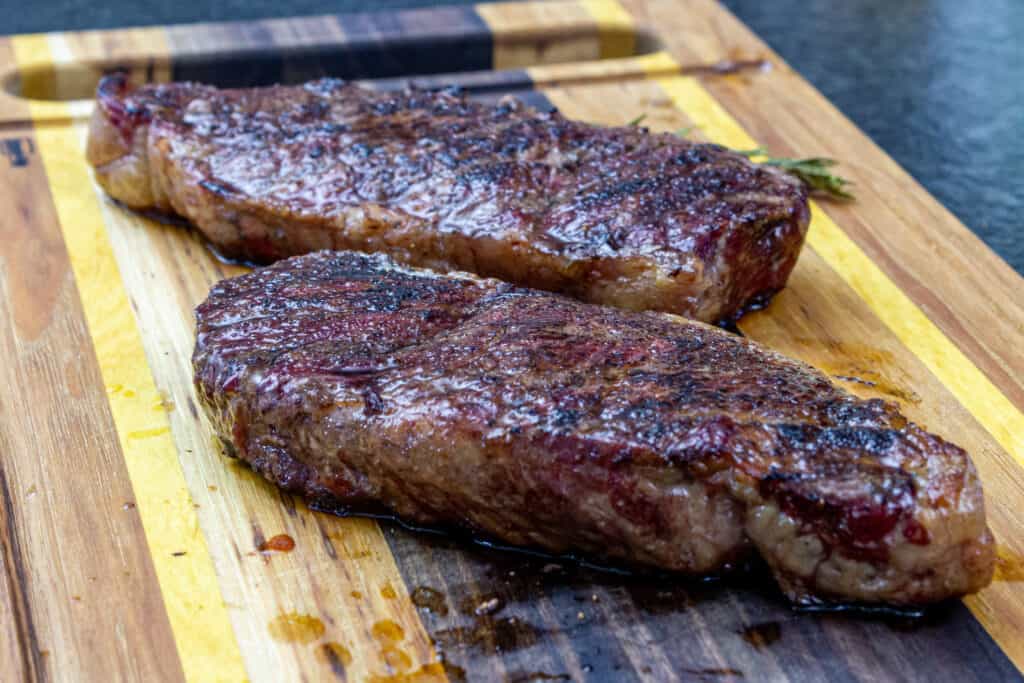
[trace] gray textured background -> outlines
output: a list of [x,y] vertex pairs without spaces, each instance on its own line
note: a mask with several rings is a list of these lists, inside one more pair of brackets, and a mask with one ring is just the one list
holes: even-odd
[[[1024,274],[1024,223],[1019,214],[1024,205],[1024,14],[1024,0],[722,0],[728,6],[1006,260]],[[151,0],[0,0],[0,34],[242,19],[449,4],[469,4],[455,0],[438,3],[427,0],[231,0],[169,1]]]

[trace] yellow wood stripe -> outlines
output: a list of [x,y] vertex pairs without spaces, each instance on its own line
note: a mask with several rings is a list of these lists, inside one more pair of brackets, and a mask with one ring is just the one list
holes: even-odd
[[[222,600],[216,575],[171,436],[168,415],[157,407],[162,401],[150,371],[126,289],[122,282],[91,181],[82,157],[84,126],[70,124],[66,126],[42,126],[36,130],[38,150],[47,174],[94,346],[152,558],[186,678],[191,681],[238,681],[246,679],[243,661]],[[27,36],[12,39],[18,65],[48,63],[53,57],[47,36]],[[32,103],[32,115],[54,116],[53,102],[40,106]]]
[[632,28],[632,17],[616,0],[581,0],[581,3],[598,25],[600,42],[600,58],[605,59],[630,56],[635,52],[635,34]]

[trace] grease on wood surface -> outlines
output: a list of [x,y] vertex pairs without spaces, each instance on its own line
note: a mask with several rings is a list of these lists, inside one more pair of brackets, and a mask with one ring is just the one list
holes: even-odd
[[448,616],[449,610],[444,594],[437,590],[426,586],[420,586],[411,591],[410,598],[414,605],[419,608],[441,617]]
[[994,581],[1015,582],[1019,582],[1024,581],[1024,556],[1014,552],[1003,546],[998,546],[997,553],[994,577]]
[[326,631],[323,621],[314,616],[292,612],[280,615],[271,621],[268,625],[268,631],[274,639],[281,642],[310,644],[322,637]]
[[396,622],[389,619],[376,621],[372,627],[371,632],[375,639],[383,643],[392,643],[400,641],[404,638],[405,634],[403,628]]
[[429,683],[433,681],[455,681],[464,680],[465,676],[456,668],[449,671],[450,667],[442,662],[432,662],[413,670],[413,658],[400,646],[407,635],[403,628],[393,620],[386,619],[375,622],[371,629],[371,634],[380,646],[380,655],[388,670],[387,674],[372,676],[366,680],[378,683]]
[[438,630],[431,634],[442,651],[465,649],[472,650],[489,655],[494,655],[511,652],[532,646],[540,641],[544,631],[517,617],[498,618],[480,617],[470,626],[459,626]]

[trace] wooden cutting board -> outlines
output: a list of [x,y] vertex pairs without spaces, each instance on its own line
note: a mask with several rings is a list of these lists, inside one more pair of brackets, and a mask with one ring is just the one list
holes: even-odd
[[[577,2],[493,4],[467,8],[89,33],[22,36],[0,40],[0,200],[0,529],[4,567],[0,589],[0,679],[261,681],[334,679],[367,682],[775,680],[1018,680],[1024,659],[1024,524],[1024,289],[1020,278],[769,49],[713,0],[594,0]],[[243,270],[217,262],[189,229],[148,220],[114,205],[95,187],[82,153],[91,93],[101,71],[128,67],[136,80],[196,79],[223,85],[254,85],[331,75],[374,79],[383,88],[404,77],[463,84],[479,98],[513,93],[576,118],[618,125],[645,114],[644,124],[661,131],[693,126],[690,135],[741,149],[764,145],[777,155],[834,156],[855,185],[856,202],[815,204],[809,240],[789,286],[767,310],[743,318],[742,333],[822,368],[857,394],[894,400],[913,418],[969,450],[981,474],[1001,558],[996,581],[980,594],[938,609],[923,620],[793,612],[762,577],[703,583],[623,576],[403,530],[392,524],[317,514],[222,455],[195,403],[191,389],[192,310],[215,281]],[[280,534],[294,540],[294,550],[259,550]]]

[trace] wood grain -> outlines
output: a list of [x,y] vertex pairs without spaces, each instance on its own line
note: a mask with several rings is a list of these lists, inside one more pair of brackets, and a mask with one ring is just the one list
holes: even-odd
[[[910,627],[901,620],[792,613],[762,572],[709,583],[609,574],[562,561],[501,552],[365,519],[340,519],[313,512],[223,455],[193,399],[191,384],[192,311],[214,281],[242,270],[217,261],[187,228],[153,222],[114,205],[92,184],[80,152],[89,102],[20,99],[0,94],[0,199],[8,209],[0,219],[0,355],[0,380],[19,392],[0,396],[0,539],[4,571],[0,596],[0,679],[249,680],[342,680],[386,683],[479,680],[673,681],[678,680],[1016,680],[1024,654],[1024,598],[1019,581],[1003,581]],[[253,84],[328,74],[390,76],[413,73],[427,82],[455,79],[485,99],[513,91],[539,106],[556,105],[568,116],[617,125],[646,113],[645,125],[664,131],[695,125],[693,135],[740,147],[763,142],[778,154],[827,154],[840,158],[857,184],[858,202],[815,206],[810,240],[788,287],[767,310],[743,318],[743,333],[821,368],[859,395],[896,401],[909,416],[971,451],[986,487],[990,522],[1005,553],[1024,555],[1020,410],[1021,281],[758,40],[710,0],[586,0],[575,2],[488,4],[480,7],[16,38],[22,88],[39,98],[82,97],[105,67],[122,62],[141,80],[193,77]],[[772,68],[724,75],[707,68],[724,60],[764,59]],[[295,540],[291,552],[260,551],[261,543],[282,533]],[[437,76],[456,69],[488,72]]]
[[[169,415],[182,469],[214,563],[224,601],[227,606],[252,680],[277,680],[281,671],[316,681],[332,674],[335,667],[322,648],[334,642],[352,654],[352,660],[342,666],[353,681],[431,667],[435,657],[376,522],[358,519],[340,519],[311,512],[293,498],[279,493],[259,476],[225,456],[193,399],[190,358],[194,339],[192,309],[204,299],[211,283],[240,270],[220,264],[193,234],[178,227],[156,224],[109,204],[97,186],[94,201],[102,202],[104,221],[127,287],[135,294],[140,325],[154,377],[176,407]],[[310,618],[311,627],[292,638],[275,638],[273,624],[293,615]],[[260,553],[260,542],[277,534],[286,534],[295,540],[296,551],[286,553]],[[405,633],[399,643],[382,642],[374,634],[374,626],[391,620]],[[398,670],[387,662],[395,649],[409,657],[409,665]]]
[[[0,463],[0,494],[3,504],[0,508],[0,522],[2,530],[0,537],[0,549],[3,553],[3,579],[0,583],[0,627],[7,636],[0,645],[0,670],[13,679],[32,680],[42,679],[44,670],[42,650],[39,646],[30,607],[30,599],[26,593],[26,581],[23,554],[16,527],[14,504],[5,469]],[[4,433],[0,431],[0,448],[10,453],[10,446]]]
[[[170,77],[164,29],[155,27],[106,32],[87,32],[68,34],[40,34],[17,37],[15,42],[28,47],[21,58],[6,63],[5,73],[0,73],[0,123],[27,121],[29,114],[26,99],[34,100],[31,118],[35,123],[67,121],[70,116],[86,116],[91,110],[91,99],[100,76],[113,68],[125,71],[133,83],[164,81]],[[11,71],[16,63],[18,68]]]
[[[189,358],[193,338],[191,311],[213,280],[225,275],[208,252],[173,243],[162,251],[152,244],[137,245],[130,239],[150,236],[135,225],[135,217],[109,210],[81,162],[85,128],[80,124],[47,130],[41,148],[51,151],[50,184],[57,193],[57,206],[75,214],[77,225],[64,237],[75,256],[78,282],[94,288],[96,315],[86,314],[94,340],[117,354],[103,379],[112,404],[133,480],[141,495],[138,502],[188,678],[239,680],[247,669],[253,680],[276,680],[279,672],[288,670],[311,680],[346,670],[357,680],[414,669],[441,680],[444,673],[433,669],[433,652],[407,599],[376,524],[362,520],[315,522],[310,514],[296,514],[295,501],[280,500],[260,478],[240,476],[229,469],[192,403]],[[155,266],[140,253],[191,266],[186,272],[160,272],[169,282],[194,284],[193,288],[152,288]],[[258,552],[258,543],[276,533],[288,533],[302,549],[302,553],[274,555]],[[405,633],[398,643],[378,642],[373,626],[392,621]],[[186,419],[185,433],[174,450],[167,424],[169,414],[171,427]],[[118,264],[131,297],[119,304]],[[196,256],[206,269],[197,273],[195,262],[175,260],[181,253]],[[144,438],[146,463],[129,452]],[[146,343],[147,364],[132,315],[133,308]],[[321,586],[307,577],[319,575],[330,577]],[[175,372],[168,382],[160,371],[167,366]],[[222,613],[231,609],[235,633]],[[153,459],[158,448],[166,456],[162,463]],[[123,235],[114,232],[128,223],[130,232]],[[170,303],[158,297],[169,292],[175,297]],[[356,652],[350,663],[339,652]],[[174,230],[174,236],[188,240],[189,234]],[[246,669],[236,653],[240,646]],[[345,567],[353,568],[345,581]]]
[[38,132],[39,156],[45,165],[75,279],[82,296],[84,317],[93,343],[114,426],[135,495],[125,506],[139,514],[186,678],[206,676],[220,680],[240,680],[245,677],[245,669],[228,620],[204,538],[198,533],[194,502],[178,465],[178,455],[170,434],[168,412],[172,407],[165,390],[156,384],[145,355],[134,312],[139,300],[120,285],[117,262],[107,241],[101,215],[93,193],[89,173],[66,150],[84,150],[83,126],[49,127]]
[[[125,504],[135,499],[76,287],[44,168],[39,157],[36,131],[30,126],[4,127],[0,139],[20,141],[25,150],[24,164],[15,164],[10,156],[0,160],[0,267],[0,382],[6,388],[0,396],[0,532],[3,550],[2,607],[4,681],[10,671],[37,679],[177,680],[183,676],[139,515]],[[10,46],[4,43],[0,50],[11,59]]]

